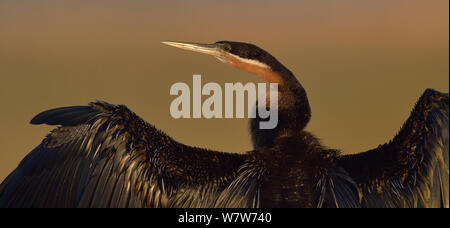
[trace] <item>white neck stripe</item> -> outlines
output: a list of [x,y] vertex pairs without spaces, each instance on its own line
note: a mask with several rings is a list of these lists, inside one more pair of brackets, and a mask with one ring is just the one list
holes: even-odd
[[242,62],[249,64],[258,66],[264,68],[271,68],[266,64],[256,60],[243,58],[233,54],[229,53],[228,54]]

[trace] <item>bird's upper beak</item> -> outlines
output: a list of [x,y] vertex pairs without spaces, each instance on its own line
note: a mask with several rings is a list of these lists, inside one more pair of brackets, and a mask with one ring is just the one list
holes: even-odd
[[225,61],[225,52],[217,43],[211,44],[192,43],[186,42],[172,42],[166,41],[161,43],[175,47],[183,49],[192,51],[206,54],[211,55],[217,58],[222,61]]

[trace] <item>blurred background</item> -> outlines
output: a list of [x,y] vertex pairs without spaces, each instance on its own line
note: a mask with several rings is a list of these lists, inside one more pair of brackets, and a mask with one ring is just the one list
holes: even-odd
[[320,137],[325,145],[339,149],[346,153],[354,153],[370,149],[391,139],[400,128],[424,89],[431,88],[449,92],[449,0],[376,0],[311,1],[295,0],[266,1],[262,0],[196,1],[93,0],[86,1],[41,0],[0,0],[0,181],[15,168],[23,157],[40,143],[51,127],[29,125],[30,118],[42,111],[55,107],[86,104],[94,100],[103,100],[116,104],[125,104],[143,118],[182,143],[230,152],[243,152],[252,149],[246,119],[192,119],[176,120],[171,118],[169,111],[170,103],[175,97],[169,95],[170,86],[176,82],[192,83],[192,74],[202,74],[202,82],[262,82],[257,77],[222,64],[211,57],[164,46],[160,42],[166,40],[201,42],[214,42],[218,40],[229,40],[251,42],[270,52],[295,73],[307,91],[312,109],[312,119],[307,129]]

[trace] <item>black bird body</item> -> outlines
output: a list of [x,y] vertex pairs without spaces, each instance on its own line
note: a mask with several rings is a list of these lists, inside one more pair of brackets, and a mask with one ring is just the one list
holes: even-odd
[[200,52],[208,53],[236,67],[259,75],[267,81],[279,83],[279,124],[275,129],[265,130],[257,128],[257,118],[249,123],[255,150],[241,154],[232,154],[192,147],[179,143],[140,118],[126,107],[113,105],[103,102],[94,102],[89,105],[53,109],[40,114],[32,120],[32,124],[58,125],[19,165],[0,185],[0,207],[445,207],[449,207],[448,128],[448,95],[432,90],[426,90],[397,136],[390,142],[370,151],[354,155],[342,156],[339,151],[324,147],[317,138],[304,129],[311,116],[309,104],[305,91],[292,73],[268,53],[251,44],[224,41],[211,45],[171,42],[167,44],[187,49],[199,48]]

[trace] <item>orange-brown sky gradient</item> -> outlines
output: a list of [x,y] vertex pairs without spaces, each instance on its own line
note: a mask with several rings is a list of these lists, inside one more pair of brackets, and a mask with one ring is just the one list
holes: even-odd
[[271,53],[295,73],[307,91],[312,109],[312,119],[307,128],[323,140],[324,145],[340,149],[345,153],[354,153],[372,148],[391,139],[401,126],[424,89],[429,87],[444,91],[449,91],[449,0],[399,1],[395,0],[291,1],[236,0],[226,1],[195,1],[91,0],[87,1],[29,0],[1,0],[0,5],[0,146],[0,181],[15,168],[21,159],[39,143],[52,127],[28,125],[29,120],[40,111],[59,106],[82,105],[97,99],[119,104],[125,104],[143,118],[183,143],[231,152],[242,152],[252,149],[245,119],[175,120],[170,117],[169,110],[170,103],[174,98],[169,95],[170,86],[176,82],[191,83],[192,74],[202,74],[203,82],[262,82],[258,78],[220,63],[213,58],[164,46],[160,42],[166,40],[202,42],[214,42],[218,40],[231,40],[255,43]]

